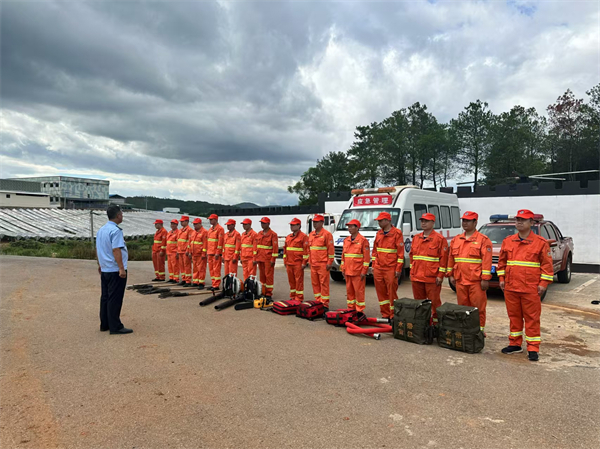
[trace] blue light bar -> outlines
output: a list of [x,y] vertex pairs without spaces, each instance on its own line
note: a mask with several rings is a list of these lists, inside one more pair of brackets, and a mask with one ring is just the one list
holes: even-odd
[[508,220],[515,219],[515,215],[501,214],[490,215],[490,221],[492,222],[496,222],[502,220]]

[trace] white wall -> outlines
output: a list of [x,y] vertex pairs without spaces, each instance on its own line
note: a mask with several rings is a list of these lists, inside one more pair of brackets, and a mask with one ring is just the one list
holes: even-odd
[[46,208],[50,207],[50,198],[48,194],[41,193],[27,192],[0,191],[0,207],[29,208]]
[[[536,213],[543,214],[545,218],[555,223],[564,235],[573,238],[575,248],[573,262],[581,264],[600,264],[600,195],[562,195],[558,196],[534,196],[500,197],[459,198],[460,213],[469,210],[479,213],[479,225],[489,222],[489,217],[494,214],[516,214],[519,209],[528,209]],[[334,213],[340,213],[348,206],[348,201],[338,201],[336,202],[325,202],[325,212]]]

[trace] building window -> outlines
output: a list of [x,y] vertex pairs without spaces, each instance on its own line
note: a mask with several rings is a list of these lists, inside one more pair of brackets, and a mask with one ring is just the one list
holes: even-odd
[[11,198],[11,195],[10,194],[6,194],[6,198]]

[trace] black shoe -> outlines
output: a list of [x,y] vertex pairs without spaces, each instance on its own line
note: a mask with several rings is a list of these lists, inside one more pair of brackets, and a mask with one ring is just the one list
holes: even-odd
[[193,287],[194,285],[190,283],[185,283],[184,286],[187,287]]
[[153,278],[151,282],[161,281],[161,279],[157,278]]
[[509,345],[501,350],[502,353],[505,354],[509,354],[522,353],[523,351],[522,347],[520,346],[511,346]]
[[203,284],[198,284],[198,290],[203,290],[205,289],[205,285]]
[[100,331],[103,332],[109,331],[109,328],[106,328],[100,327]]
[[132,331],[134,330],[127,328],[124,327],[117,331],[110,331],[111,336],[112,335],[117,334],[128,334],[134,332]]
[[195,288],[199,287],[199,284],[195,283],[193,283],[192,282],[191,287],[197,287]]
[[184,281],[179,282],[177,285],[184,286],[186,285],[186,282]]
[[539,356],[538,352],[534,351],[528,351],[528,357],[529,361],[537,361],[539,360]]
[[175,284],[178,282],[175,280],[171,279],[166,282],[168,283]]

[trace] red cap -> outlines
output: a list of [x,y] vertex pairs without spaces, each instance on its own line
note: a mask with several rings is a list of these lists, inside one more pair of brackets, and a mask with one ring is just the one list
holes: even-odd
[[189,221],[189,216],[183,215],[182,215],[180,219],[180,221]]
[[163,224],[163,220],[159,219],[155,220],[154,224]]
[[468,211],[467,211],[462,215],[461,219],[472,220],[478,220],[478,215],[476,212]]
[[381,220],[386,219],[391,221],[391,214],[387,212],[381,212],[376,219],[376,221],[377,221]]
[[229,225],[236,225],[236,221],[232,219],[230,219],[224,224]]
[[356,219],[351,219],[346,225],[346,226],[353,225],[357,226],[359,229],[361,226],[361,222]]
[[200,218],[196,218],[193,220],[193,224],[200,224],[202,223],[202,219]]
[[212,219],[218,219],[218,215],[215,214],[211,214],[208,218],[209,220]]
[[252,224],[252,220],[251,220],[248,218],[245,219],[240,223],[245,224]]
[[531,219],[535,218],[534,217],[534,213],[533,212],[529,210],[523,209],[524,210],[519,210],[516,216],[516,218]]
[[297,218],[293,218],[289,224],[292,225],[300,225],[303,223]]
[[312,221],[315,222],[324,222],[324,217],[322,215],[318,214],[317,214],[313,217]]
[[268,217],[264,217],[260,219],[261,224],[262,223],[266,223],[270,224],[271,221],[270,220]]
[[179,223],[177,219],[172,219],[174,220],[171,220],[172,225],[173,224],[177,224]]
[[430,213],[425,213],[419,218],[420,220],[435,221],[436,219],[434,214]]

